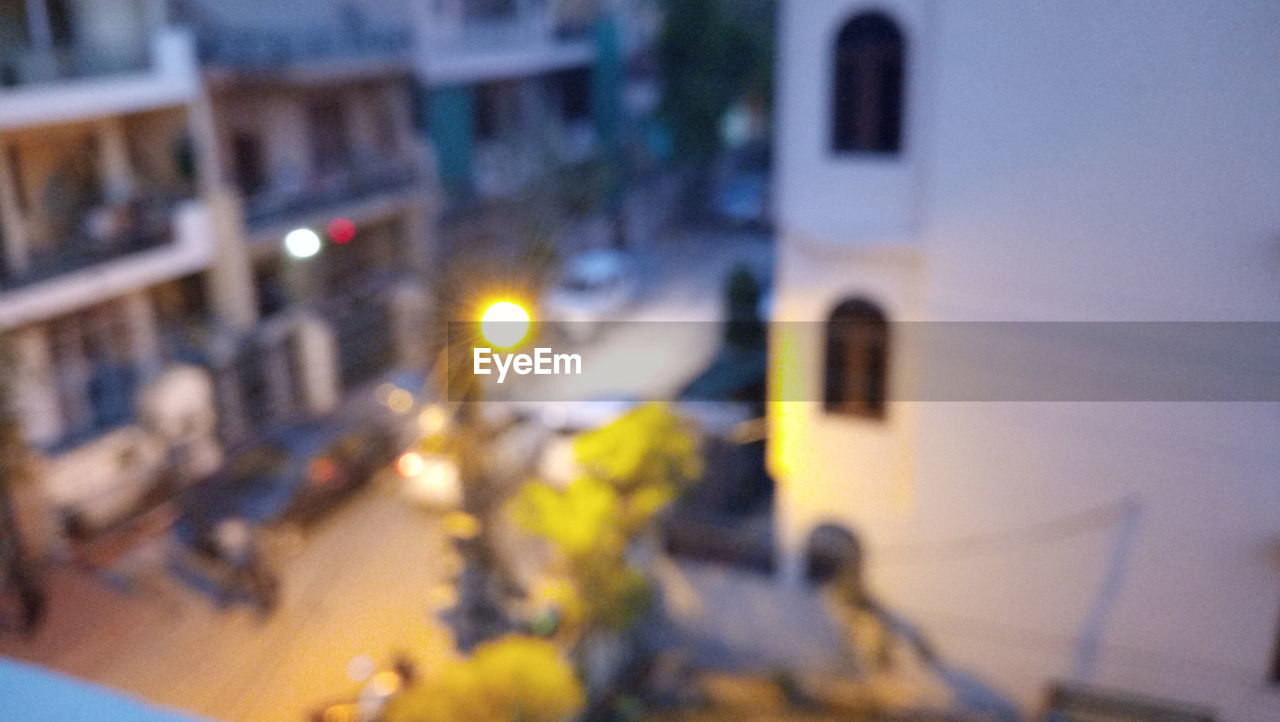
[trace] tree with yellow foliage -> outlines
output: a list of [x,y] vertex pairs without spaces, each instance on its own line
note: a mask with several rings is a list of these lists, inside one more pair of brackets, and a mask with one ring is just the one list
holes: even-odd
[[585,693],[572,668],[555,645],[545,640],[521,636],[507,636],[479,645],[472,655],[446,664],[391,703],[386,713],[386,722],[566,722],[576,717],[585,706]]
[[628,557],[628,551],[651,526],[654,519],[702,469],[693,426],[666,405],[655,403],[640,406],[602,428],[582,434],[575,442],[575,453],[581,474],[563,490],[537,481],[525,485],[512,504],[516,520],[527,530],[549,541],[557,556],[558,571],[563,578],[552,584],[557,595],[554,601],[572,640],[594,631],[622,631],[632,624],[648,605],[652,593],[644,573]]

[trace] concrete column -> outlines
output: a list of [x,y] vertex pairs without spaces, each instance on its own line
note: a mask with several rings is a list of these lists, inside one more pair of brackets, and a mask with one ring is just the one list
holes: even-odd
[[109,202],[122,202],[127,200],[133,195],[135,188],[135,181],[128,150],[127,139],[122,119],[113,117],[99,122],[95,129],[99,145],[100,153],[98,160],[104,195]]
[[396,353],[396,365],[415,370],[425,370],[428,364],[427,349],[428,316],[430,304],[425,288],[411,282],[399,284],[392,288],[390,301],[392,318],[391,323]]
[[200,195],[208,207],[215,247],[214,255],[209,272],[204,275],[207,294],[218,321],[235,334],[243,333],[258,321],[258,306],[250,256],[244,233],[243,211],[238,198],[222,181],[223,155],[218,139],[218,129],[211,98],[203,92],[189,108],[188,125],[195,149],[197,184]]
[[51,25],[48,13],[47,0],[26,0],[25,5],[29,39],[32,47],[38,51],[47,51],[53,48],[53,38]]
[[341,385],[338,370],[337,347],[335,335],[327,322],[320,318],[309,314],[298,314],[294,335],[296,356],[297,384],[306,410],[313,414],[323,414],[335,408],[339,400]]
[[152,302],[145,292],[130,293],[121,300],[129,337],[130,355],[132,359],[148,376],[160,369],[163,360],[157,322]]
[[15,394],[15,404],[19,411],[28,440],[36,444],[52,443],[63,435],[64,428],[53,371],[53,360],[47,330],[43,327],[33,326],[14,333],[10,338],[15,364],[13,371],[18,381],[12,386]]
[[16,170],[11,162],[10,150],[12,146],[6,143],[0,143],[0,236],[3,240],[3,257],[6,270],[10,273],[21,273],[30,266],[30,241],[26,224],[21,211],[19,180],[16,175]]

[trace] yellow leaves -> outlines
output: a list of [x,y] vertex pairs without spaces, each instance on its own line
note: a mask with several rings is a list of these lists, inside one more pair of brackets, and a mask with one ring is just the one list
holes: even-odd
[[546,537],[567,557],[575,558],[594,553],[601,548],[618,549],[623,542],[620,532],[622,511],[618,494],[613,488],[602,482],[585,477],[574,481],[563,491],[541,483],[526,484],[515,499],[513,512],[518,523],[531,532]]
[[448,662],[420,685],[393,702],[387,714],[388,722],[565,722],[575,717],[585,705],[585,693],[572,668],[551,642],[530,637],[508,636],[483,644],[469,658]]
[[696,436],[690,424],[662,403],[649,403],[636,408],[606,426],[580,435],[575,442],[575,449],[580,466],[589,474],[608,481],[624,491],[648,484],[682,486],[701,474],[701,460],[698,453]]
[[669,486],[653,486],[639,487],[629,497],[625,510],[625,525],[629,533],[635,533],[643,529],[658,513],[664,509],[674,500],[675,490]]
[[524,485],[510,508],[516,520],[523,528],[548,540],[560,554],[576,595],[576,608],[563,619],[567,626],[622,628],[633,622],[650,602],[650,590],[645,577],[627,558],[628,543],[652,524],[655,517],[673,501],[683,486],[702,473],[696,437],[688,423],[663,404],[648,404],[632,410],[609,425],[581,435],[575,442],[575,454],[582,474],[563,489],[535,482]]
[[560,624],[565,627],[576,628],[586,616],[586,604],[576,587],[570,580],[559,577],[549,577],[537,583],[531,591],[531,601],[538,607],[544,610],[554,609],[559,615]]

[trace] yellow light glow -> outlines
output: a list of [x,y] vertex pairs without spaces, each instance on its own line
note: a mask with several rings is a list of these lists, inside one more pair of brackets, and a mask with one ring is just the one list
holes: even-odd
[[406,452],[397,459],[396,466],[397,471],[402,477],[407,478],[413,477],[421,473],[426,466],[426,462],[422,455],[415,452]]
[[486,341],[495,348],[506,349],[516,346],[527,336],[530,328],[530,314],[522,305],[509,301],[498,301],[488,306],[483,313],[481,319],[481,332]]
[[402,414],[407,413],[412,410],[414,403],[414,397],[410,392],[404,389],[397,388],[389,394],[386,404],[392,411]]
[[418,419],[420,429],[424,434],[431,435],[435,435],[443,433],[448,427],[449,419],[447,412],[441,407],[437,405],[429,405],[420,412]]
[[400,688],[401,680],[398,674],[393,671],[387,670],[375,674],[369,683],[369,687],[377,694],[384,697],[392,695]]

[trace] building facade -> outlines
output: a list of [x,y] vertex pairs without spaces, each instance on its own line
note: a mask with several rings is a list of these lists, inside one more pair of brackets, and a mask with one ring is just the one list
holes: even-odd
[[201,90],[192,36],[166,24],[162,5],[146,2],[67,3],[32,0],[4,5],[0,95],[0,232],[4,270],[0,288],[0,329],[9,354],[14,403],[30,440],[45,456],[41,474],[45,495],[72,528],[105,525],[135,505],[162,477],[199,475],[219,463],[213,396],[208,374],[190,363],[194,328],[200,321],[203,276],[215,256],[209,209],[199,192],[191,164],[192,110]]
[[[255,429],[301,416],[327,414],[355,395],[364,396],[393,369],[424,370],[429,342],[426,326],[436,192],[433,158],[414,121],[414,89],[409,62],[409,36],[404,30],[357,12],[345,18],[336,5],[314,4],[290,18],[291,33],[276,33],[273,11],[288,3],[266,3],[264,10],[241,6],[223,22],[210,6],[192,19],[200,38],[208,132],[202,159],[216,213],[221,249],[214,271],[222,309],[223,352],[216,357],[227,438],[246,439]],[[320,238],[320,246],[300,252],[285,240],[297,231]]]
[[[168,484],[196,481],[217,468],[225,453],[270,428],[336,412],[375,413],[374,388],[399,371],[426,368],[428,299],[436,189],[433,160],[414,122],[409,35],[372,19],[343,17],[336,7],[261,2],[232,14],[234,24],[199,4],[124,0],[87,3],[31,0],[4,5],[0,71],[0,329],[12,369],[14,404],[30,441],[44,457],[38,474],[50,511],[67,531],[92,533],[128,517]],[[313,249],[289,247],[284,238],[299,230],[317,242]],[[293,32],[271,32],[283,15],[287,15]]]
[[558,169],[618,152],[625,118],[651,112],[656,98],[641,57],[650,44],[660,18],[655,2],[630,2],[518,0],[446,0],[409,3],[415,35],[415,69],[425,92],[430,131],[438,150],[442,182],[455,193],[490,198],[514,195]]
[[[1272,404],[1093,397],[1064,403],[1038,397],[943,397],[919,393],[921,376],[986,379],[1002,374],[1034,387],[1047,377],[998,339],[977,361],[909,342],[939,323],[1020,322],[1273,322],[1280,318],[1276,241],[1280,215],[1270,197],[1280,180],[1280,94],[1278,8],[1267,2],[1012,3],[933,0],[797,0],[781,3],[776,194],[779,245],[771,347],[770,462],[778,483],[777,512],[784,583],[805,584],[805,554],[816,531],[834,526],[853,535],[864,548],[868,585],[895,614],[921,630],[947,664],[966,670],[1024,709],[1034,709],[1054,681],[1098,685],[1214,710],[1224,720],[1280,717],[1276,669],[1280,575],[1275,549],[1280,535],[1280,408]],[[1097,362],[1096,355],[1049,333],[1049,357],[1068,369]],[[1153,374],[1178,373],[1174,359],[1147,355]]]

